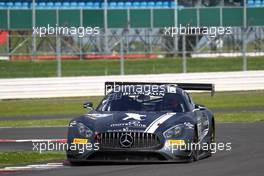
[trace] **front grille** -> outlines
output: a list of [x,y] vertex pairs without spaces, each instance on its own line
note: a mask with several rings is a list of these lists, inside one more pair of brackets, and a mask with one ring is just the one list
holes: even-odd
[[[160,147],[161,145],[160,141],[157,135],[151,133],[135,132],[108,132],[106,133],[99,133],[97,136],[97,140],[100,144],[100,149],[156,149]],[[133,141],[131,145],[127,147],[125,147],[121,144],[120,140],[123,135],[130,135],[133,139]]]

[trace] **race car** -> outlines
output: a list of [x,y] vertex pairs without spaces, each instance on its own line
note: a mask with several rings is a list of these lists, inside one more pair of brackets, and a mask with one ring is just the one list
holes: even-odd
[[215,122],[213,113],[207,108],[194,102],[186,90],[211,91],[213,96],[214,90],[214,84],[175,83],[119,82],[105,82],[105,96],[97,108],[93,108],[92,102],[87,102],[82,105],[92,111],[70,121],[68,129],[68,137],[67,141],[68,147],[66,152],[69,163],[89,162],[181,162],[192,162],[212,155],[210,144],[214,143],[215,137]]

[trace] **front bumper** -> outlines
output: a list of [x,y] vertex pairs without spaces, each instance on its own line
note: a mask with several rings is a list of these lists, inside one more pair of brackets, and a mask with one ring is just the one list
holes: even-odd
[[[183,162],[190,161],[192,151],[187,149],[182,149],[176,146],[180,145],[172,145],[164,138],[162,134],[145,133],[137,132],[128,132],[134,137],[133,146],[130,148],[123,148],[120,144],[120,140],[121,135],[117,133],[100,133],[99,139],[95,137],[88,139],[89,143],[94,146],[96,143],[99,144],[99,148],[90,150],[67,150],[67,159],[71,162],[135,162]],[[192,131],[188,129],[188,133],[185,133],[178,138],[171,140],[185,141],[185,144],[192,142]],[[72,128],[70,128],[68,136],[68,145],[71,145],[75,138],[81,138],[76,131]]]
[[109,150],[100,149],[96,151],[93,150],[81,152],[79,151],[75,151],[67,150],[67,157],[70,162],[118,162],[116,163],[123,162],[130,162],[128,163],[135,162],[185,162],[189,162],[191,158],[191,151],[189,150],[182,150],[178,148],[171,146],[164,145],[162,148],[155,150],[139,149],[135,150],[129,149],[119,149]]

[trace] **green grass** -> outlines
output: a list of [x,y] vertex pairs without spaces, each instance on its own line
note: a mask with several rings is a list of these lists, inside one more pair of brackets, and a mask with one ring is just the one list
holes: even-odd
[[0,127],[25,127],[40,126],[44,126],[42,127],[49,126],[67,126],[70,120],[68,119],[53,119],[51,120],[22,120],[6,121],[0,121]]
[[39,163],[55,161],[60,161],[65,159],[65,153],[63,152],[52,152],[40,153],[42,154],[35,152],[26,152],[22,151],[24,152],[0,152],[0,168],[3,167],[7,166],[20,165],[31,164],[35,163]]
[[215,118],[217,122],[264,122],[264,113],[258,112],[250,113],[246,112],[242,112],[244,113],[215,113]]
[[[97,106],[100,101],[102,97],[80,97],[78,98],[61,98],[39,99],[11,100],[4,100],[0,101],[0,118],[3,117],[29,116],[61,115],[65,115],[69,116],[73,115],[80,115],[88,111],[82,107],[83,102],[89,100],[93,102],[95,107]],[[260,108],[264,108],[264,91],[246,91],[242,92],[217,92],[212,98],[209,93],[192,93],[192,97],[196,103],[203,104],[213,109],[241,109]]]
[[[217,122],[264,122],[264,113],[258,112],[240,112],[238,113],[215,113],[215,118]],[[0,127],[24,127],[43,126],[67,126],[70,120],[68,119],[54,119],[50,120],[26,120],[6,121],[0,121]]]
[[[0,61],[0,78],[28,77],[47,77],[56,76],[56,66],[57,62],[55,61]],[[62,76],[78,76],[101,75],[116,75],[120,74],[120,60],[79,60],[75,61],[62,61]],[[125,60],[125,74],[148,74],[171,73],[177,73],[182,72],[182,62],[181,58],[166,58],[162,59],[155,59],[149,60],[147,59]],[[235,58],[188,58],[187,65],[187,72],[202,72],[225,71],[237,71],[242,70],[243,59],[240,57]],[[248,57],[248,70],[264,70],[264,57]]]
[[[64,115],[68,117],[74,117],[85,113],[88,110],[82,108],[82,103],[88,100],[93,101],[96,108],[102,97],[78,97],[76,98],[61,98],[39,99],[11,100],[4,100],[0,101],[0,118],[10,118],[18,116],[21,117],[21,120],[4,120],[0,121],[0,127],[14,127],[37,126],[59,126],[61,125],[66,126],[70,119],[37,120],[27,120],[23,120],[23,116],[49,116]],[[226,110],[231,109],[244,110],[248,110],[256,108],[260,109],[264,108],[264,91],[245,91],[241,92],[217,92],[212,98],[209,93],[192,93],[192,96],[195,102],[205,105],[214,110]],[[216,120],[220,122],[248,122],[263,121],[264,113],[255,113],[242,112],[238,113],[216,113]]]
[[82,104],[86,101],[88,100],[93,102],[96,106],[99,102],[101,99],[101,97],[83,97],[79,98],[61,98],[39,99],[35,99],[13,100],[4,100],[0,101],[0,118],[3,117],[27,116],[42,115],[42,116],[49,115],[79,115],[84,113],[87,112],[87,109],[82,108]]
[[261,91],[251,91],[231,92],[216,92],[216,93],[213,97],[207,96],[209,95],[205,93],[201,93],[197,94],[191,93],[192,97],[196,103],[205,105],[210,108],[215,109],[244,109],[259,108],[263,108],[264,110],[264,90],[259,90]]

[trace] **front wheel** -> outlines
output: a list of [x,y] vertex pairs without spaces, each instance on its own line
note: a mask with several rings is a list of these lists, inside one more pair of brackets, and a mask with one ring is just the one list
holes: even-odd
[[192,147],[192,152],[190,160],[191,158],[191,162],[194,162],[198,160],[199,158],[199,152],[198,141],[198,137],[197,133],[195,133],[193,138]]
[[[213,125],[212,124],[211,129],[212,129],[210,135],[210,139],[208,140],[210,140],[208,144],[210,147],[211,147],[211,144],[215,142],[215,130]],[[208,156],[211,157],[212,155],[212,149],[210,148],[208,151]]]

